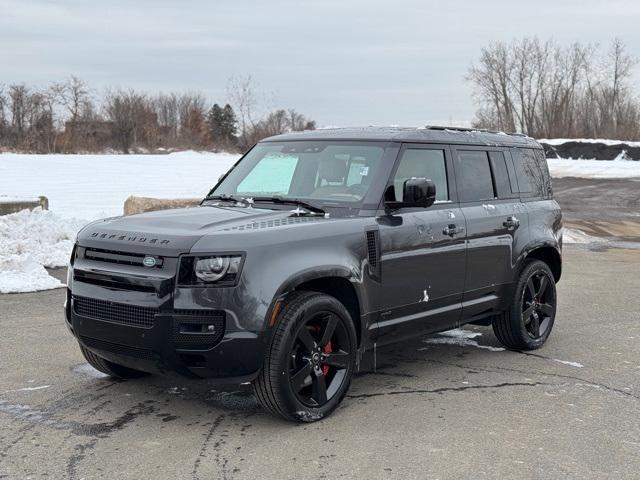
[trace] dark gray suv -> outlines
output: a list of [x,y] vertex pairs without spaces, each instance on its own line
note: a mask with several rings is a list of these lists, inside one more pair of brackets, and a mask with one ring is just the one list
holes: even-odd
[[542,147],[523,135],[431,127],[420,129],[394,128],[333,129],[275,136],[258,143],[223,176],[198,207],[107,219],[91,223],[80,232],[70,262],[66,308],[67,323],[89,363],[107,375],[128,378],[151,372],[171,372],[228,383],[252,382],[259,402],[267,410],[286,419],[313,421],[329,414],[344,397],[354,372],[360,370],[365,353],[377,346],[470,323],[492,325],[497,338],[509,349],[526,350],[541,347],[552,331],[556,310],[556,284],[561,274],[562,221],[559,205],[553,200],[550,179]]

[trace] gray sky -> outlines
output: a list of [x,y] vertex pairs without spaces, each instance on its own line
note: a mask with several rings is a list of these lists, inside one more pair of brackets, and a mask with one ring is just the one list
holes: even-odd
[[206,1],[124,0],[93,1],[81,0],[0,0],[0,83],[23,82],[40,86],[75,73],[99,91],[108,85],[164,91],[201,90],[214,101],[223,102],[229,76],[252,75],[261,94],[263,108],[292,107],[326,125],[396,124],[417,125],[425,123],[470,121],[475,110],[464,76],[482,46],[494,40],[509,40],[530,34],[564,43],[577,41],[607,44],[614,35],[622,39],[633,54],[640,57],[640,0],[609,0],[463,1],[447,2],[398,0],[381,2],[358,0],[289,1],[225,0]]

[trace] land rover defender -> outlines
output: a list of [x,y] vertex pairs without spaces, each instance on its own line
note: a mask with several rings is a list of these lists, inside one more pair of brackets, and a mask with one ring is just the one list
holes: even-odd
[[252,382],[258,402],[269,412],[291,420],[313,421],[330,414],[345,396],[353,374],[361,368],[365,353],[378,346],[471,323],[491,325],[499,341],[508,349],[527,350],[542,347],[552,330],[556,312],[556,285],[561,275],[562,218],[554,197],[542,147],[524,135],[438,127],[331,129],[280,135],[260,141],[221,178],[198,207],[153,212],[92,222],[79,233],[68,268],[66,322],[90,365],[113,377],[129,378],[156,372],[171,372],[226,383]]

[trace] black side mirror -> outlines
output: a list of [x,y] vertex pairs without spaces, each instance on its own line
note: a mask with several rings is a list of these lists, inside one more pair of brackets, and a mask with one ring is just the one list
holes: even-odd
[[413,207],[419,207],[426,208],[432,205],[436,199],[436,187],[433,181],[425,178],[413,178],[405,180],[403,187],[403,201],[385,201],[385,207],[391,209],[395,209]]

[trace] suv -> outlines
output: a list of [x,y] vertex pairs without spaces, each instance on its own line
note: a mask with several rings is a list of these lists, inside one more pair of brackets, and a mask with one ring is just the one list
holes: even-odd
[[220,383],[252,383],[259,403],[268,411],[290,420],[315,421],[329,414],[343,400],[354,372],[362,368],[364,354],[378,346],[471,323],[493,326],[497,338],[509,349],[528,350],[542,346],[552,331],[556,310],[556,285],[561,275],[562,220],[560,208],[554,199],[543,149],[535,140],[522,135],[437,127],[330,129],[268,137],[253,147],[218,182],[198,207],[111,218],[91,223],[79,233],[70,262],[65,319],[89,364],[110,376],[130,378],[149,372],[174,372],[191,377],[211,378]]

